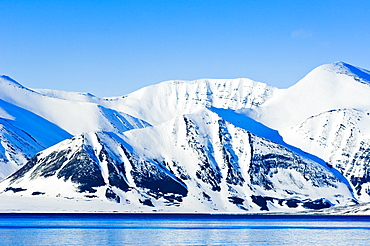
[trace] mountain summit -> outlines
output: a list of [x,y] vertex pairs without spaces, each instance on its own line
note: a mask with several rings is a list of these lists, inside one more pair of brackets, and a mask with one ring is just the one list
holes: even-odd
[[366,81],[370,76],[369,72],[342,62],[336,62],[336,63],[319,66],[313,70],[297,83],[289,88],[276,91],[273,96],[260,107],[256,108],[254,113],[263,123],[276,129],[282,130],[292,125],[300,122],[311,116],[334,109],[349,108],[358,108],[370,110],[370,106],[367,99],[370,94],[370,86]]
[[368,84],[370,81],[370,71],[368,70],[353,66],[349,64],[342,62],[336,62],[330,65],[334,68],[331,68],[338,73],[343,74],[350,76],[352,76],[356,80],[360,82]]

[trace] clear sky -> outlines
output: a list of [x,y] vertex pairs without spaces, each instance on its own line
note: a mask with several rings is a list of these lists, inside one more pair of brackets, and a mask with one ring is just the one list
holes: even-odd
[[285,88],[295,83],[314,68],[322,64],[342,61],[370,70],[370,0],[287,0],[283,1],[231,0],[109,0],[105,1],[81,0],[76,1],[50,0],[39,1],[35,0],[0,0],[0,74],[7,74],[28,88],[44,88],[71,91],[90,92],[98,96],[121,96],[148,85],[172,79],[227,78],[245,77],[281,88]]

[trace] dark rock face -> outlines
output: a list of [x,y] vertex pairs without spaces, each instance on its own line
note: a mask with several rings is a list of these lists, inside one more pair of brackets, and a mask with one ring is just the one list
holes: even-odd
[[36,191],[31,194],[31,195],[35,196],[36,195],[43,195],[46,193],[44,192]]
[[302,200],[296,199],[282,199],[271,197],[255,196],[251,196],[253,202],[259,206],[261,211],[269,211],[268,206],[268,202],[275,203],[282,205],[284,202],[290,208],[295,208],[299,206],[300,205],[305,208],[308,209],[319,209],[328,208],[332,206],[330,202],[323,198],[318,199],[313,201],[309,199]]
[[111,188],[107,188],[106,191],[105,195],[108,200],[115,201],[115,202],[120,203],[120,198]]
[[237,205],[241,205],[243,204],[245,200],[241,198],[237,197],[228,197],[229,201]]
[[[187,178],[179,166],[173,172],[169,167],[168,163],[154,159],[152,160],[144,160],[128,150],[124,145],[125,143],[122,142],[117,144],[127,158],[131,167],[130,172],[137,188],[149,189],[151,195],[156,197],[160,196],[165,198],[169,194],[177,194],[181,196],[186,196],[188,192],[186,185],[184,184],[182,180]],[[98,157],[100,162],[104,161],[107,163],[109,175],[108,177],[109,185],[117,187],[123,191],[127,191],[131,189],[126,180],[124,163],[118,161],[118,157],[113,158],[114,154],[105,146],[103,142],[97,134],[98,141],[102,143],[102,148]],[[172,165],[176,167],[176,163],[171,163],[175,165]]]
[[298,207],[298,206],[301,201],[297,199],[290,199],[286,201],[286,205],[291,208],[295,208]]
[[[108,177],[109,185],[114,186],[122,190],[123,191],[127,191],[129,190],[129,186],[124,178],[123,173],[125,172],[124,167],[124,165],[116,160],[114,160],[106,149],[106,148],[103,144],[102,147],[98,156],[99,162],[105,162],[107,163],[109,176]],[[101,141],[97,135],[99,142]]]
[[[363,189],[363,185],[369,183],[370,181],[370,148],[367,144],[363,143],[356,154],[355,154],[351,164],[352,168],[348,170],[348,174],[352,174],[349,178],[355,189],[358,196],[364,195],[362,194],[364,193],[368,193],[366,194],[370,195],[370,189]],[[356,173],[352,173],[352,169],[356,168],[354,167],[360,167],[362,168],[361,172]]]
[[213,153],[213,150],[206,149],[210,146],[205,146],[198,141],[197,138],[199,135],[198,128],[194,122],[190,118],[184,117],[186,128],[186,137],[189,145],[195,152],[198,157],[199,162],[198,163],[199,168],[196,172],[197,178],[201,180],[205,183],[210,185],[213,191],[221,191],[220,183],[222,177],[220,173],[220,169],[213,157],[209,153]]
[[245,181],[240,171],[240,167],[238,158],[236,154],[233,149],[232,142],[231,144],[232,139],[230,134],[227,128],[226,123],[223,119],[218,121],[219,129],[219,136],[220,142],[222,146],[222,153],[224,162],[227,164],[228,171],[227,172],[227,176],[226,180],[229,184],[242,186],[243,185]]
[[321,198],[314,201],[308,201],[303,203],[303,207],[310,209],[319,209],[328,208],[332,206],[332,204],[324,199],[325,198]]
[[102,176],[101,171],[98,165],[88,152],[91,150],[80,149],[78,152],[76,152],[70,160],[64,163],[64,167],[59,170],[57,176],[60,180],[62,177],[65,181],[69,179],[74,183],[79,184],[79,188],[81,192],[86,191],[92,191],[92,187],[97,187],[105,185],[105,183]]
[[30,159],[24,166],[9,177],[10,181],[10,183],[12,183],[19,179],[22,179],[25,175],[29,171],[37,164],[37,156],[39,155],[36,155]]
[[256,196],[251,196],[253,202],[259,206],[260,206],[262,211],[264,210],[267,211],[269,210],[267,206],[267,201],[274,201],[274,198],[270,197]]
[[163,163],[162,163],[157,160],[150,160],[152,161],[144,160],[140,160],[131,154],[129,159],[133,168],[131,172],[137,186],[142,188],[146,188],[155,193],[164,193],[162,194],[171,193],[178,194],[186,197],[188,191],[187,190],[186,185],[171,172],[165,168]]
[[56,173],[68,159],[67,156],[71,151],[71,149],[67,149],[67,150],[56,151],[52,153],[46,158],[42,158],[36,161],[40,164],[36,168],[32,173],[30,178],[34,179],[38,177],[42,177],[46,178],[55,175]]
[[20,187],[15,188],[11,187],[7,187],[4,191],[5,192],[9,191],[13,191],[15,193],[27,190],[28,189],[18,188]]
[[323,167],[317,164],[315,165],[304,160],[299,156],[294,153],[289,151],[285,148],[267,140],[261,143],[261,139],[255,136],[251,135],[252,148],[257,148],[261,144],[271,149],[281,149],[280,153],[268,153],[264,154],[253,152],[249,170],[251,184],[260,186],[267,190],[271,190],[274,189],[274,185],[271,179],[275,174],[279,173],[279,170],[295,170],[303,176],[305,180],[311,182],[313,186],[318,187],[328,187],[326,186],[336,187],[336,181],[338,180],[335,175],[329,172]]
[[154,206],[151,200],[149,199],[143,199],[145,200],[140,200],[140,204],[141,202],[142,204],[147,206],[154,207]]
[[123,176],[119,174],[118,168],[114,165],[112,163],[108,162],[108,167],[109,177],[108,175],[109,184],[112,186],[114,186],[124,191],[128,191],[130,187],[129,186]]

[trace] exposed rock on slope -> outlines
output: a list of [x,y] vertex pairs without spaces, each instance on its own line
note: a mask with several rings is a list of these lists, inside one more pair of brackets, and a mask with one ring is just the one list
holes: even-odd
[[[105,132],[89,133],[74,137],[39,153],[20,170],[1,183],[1,187],[8,193],[16,193],[24,196],[41,195],[52,198],[58,196],[83,199],[107,199],[124,205],[131,204],[142,204],[139,206],[152,206],[161,211],[201,211],[205,212],[220,211],[247,211],[254,212],[262,210],[293,209],[297,210],[329,207],[336,204],[346,204],[354,202],[351,192],[328,168],[297,155],[286,148],[270,141],[252,134],[227,122],[211,111],[205,110],[196,114],[179,117],[158,126],[129,131],[121,135]],[[122,205],[122,210],[128,209]]]

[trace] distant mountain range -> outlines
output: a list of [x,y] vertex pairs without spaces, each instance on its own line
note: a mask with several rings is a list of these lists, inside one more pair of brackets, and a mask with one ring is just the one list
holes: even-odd
[[280,89],[247,79],[205,79],[193,81],[169,81],[144,88],[123,97],[99,98],[87,93],[82,93],[26,88],[7,76],[0,76],[0,179],[0,212],[30,211],[79,212],[166,212],[239,213],[272,212],[295,213],[309,212],[366,214],[370,209],[370,76],[370,71],[340,62],[317,67],[296,84],[288,89]]

